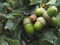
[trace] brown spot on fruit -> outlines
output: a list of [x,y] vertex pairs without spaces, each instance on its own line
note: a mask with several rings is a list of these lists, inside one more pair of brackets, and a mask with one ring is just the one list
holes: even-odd
[[30,20],[34,22],[35,20],[36,22],[37,16],[34,14],[33,14],[30,16]]

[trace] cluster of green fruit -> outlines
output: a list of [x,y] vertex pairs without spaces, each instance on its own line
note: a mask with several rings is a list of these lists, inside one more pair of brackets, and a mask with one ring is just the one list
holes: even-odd
[[[35,30],[36,31],[39,31],[45,26],[48,24],[53,25],[51,26],[56,26],[57,24],[57,20],[55,16],[56,16],[57,11],[57,7],[53,6],[52,6],[48,8],[47,11],[43,8],[41,7],[42,8],[38,8],[35,10],[35,14],[30,15],[32,16],[26,17],[23,19],[23,23],[25,30],[27,33],[28,34],[33,34]],[[34,23],[35,24],[32,23],[33,21]]]

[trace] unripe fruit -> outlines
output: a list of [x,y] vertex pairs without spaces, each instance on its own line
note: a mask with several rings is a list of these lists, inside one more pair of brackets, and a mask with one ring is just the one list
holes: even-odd
[[57,8],[54,6],[53,6],[49,8],[48,7],[47,14],[51,17],[55,16],[55,15],[57,12]]
[[24,18],[23,22],[25,30],[27,34],[32,35],[34,33],[34,29],[33,25],[30,20],[29,18]]
[[36,15],[39,16],[43,16],[43,14],[45,10],[42,8],[37,8],[35,11]]
[[25,27],[25,31],[29,34],[33,34],[34,32],[34,28],[32,24],[27,24],[23,27]]
[[38,19],[37,17],[37,21],[39,21],[44,25],[46,25],[46,22],[44,18],[43,17],[39,17]]
[[33,14],[29,17],[31,21],[35,22],[37,20],[37,16],[34,14]]
[[37,20],[34,25],[34,27],[36,31],[40,31],[43,27],[44,26],[46,25],[46,22],[43,17],[39,17],[38,19],[37,17]]
[[51,26],[56,26],[57,24],[57,19],[54,17],[52,17],[51,22]]
[[42,22],[36,21],[34,25],[34,27],[36,31],[40,31],[43,27],[44,26],[40,23]]

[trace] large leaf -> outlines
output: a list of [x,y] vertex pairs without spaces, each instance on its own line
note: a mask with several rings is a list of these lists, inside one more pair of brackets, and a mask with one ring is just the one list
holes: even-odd
[[60,39],[56,39],[58,40],[55,40],[54,45],[60,45]]
[[58,39],[57,38],[50,29],[49,31],[46,31],[43,36],[42,39],[42,41],[47,41],[51,43],[54,43],[54,40]]
[[4,40],[4,38],[0,36],[0,45],[9,45],[8,42]]
[[[10,30],[16,30],[16,29],[18,25],[21,21],[23,17],[15,14],[12,15],[11,13],[10,15],[4,16],[8,19],[5,27],[9,29]],[[14,16],[13,17],[13,15],[14,15]]]
[[[6,36],[11,37],[9,38],[19,39],[20,41],[21,29],[20,31],[21,22],[23,18],[23,16],[20,17],[20,13],[19,15],[14,14],[16,15],[12,16],[12,19],[9,15],[8,18],[5,28],[9,30],[10,31],[7,31],[5,32]],[[10,35],[12,36],[9,36]]]
[[[16,8],[19,4],[20,0],[7,0],[7,2],[11,4],[13,8]],[[17,4],[17,2],[18,2],[18,3]]]
[[5,38],[6,41],[11,45],[21,45],[21,41],[20,41],[16,39],[14,40],[15,39]]

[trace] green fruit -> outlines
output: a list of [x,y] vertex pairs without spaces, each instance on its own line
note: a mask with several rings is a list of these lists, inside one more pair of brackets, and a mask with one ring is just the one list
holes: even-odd
[[46,21],[45,21],[44,17],[38,17],[37,20],[38,21],[43,25],[46,25]]
[[0,6],[2,6],[2,8],[6,9],[11,5],[8,3],[4,3]]
[[58,25],[57,24],[57,19],[54,17],[52,17],[51,21],[51,25],[54,26]]
[[25,27],[25,32],[26,30],[27,34],[33,34],[34,32],[34,28],[32,24],[27,24],[23,27]]
[[55,16],[55,15],[57,12],[57,8],[54,6],[53,6],[49,8],[48,7],[47,14],[51,17]]
[[45,10],[42,8],[37,8],[35,11],[36,15],[39,16],[43,16],[43,14]]
[[34,27],[36,31],[40,31],[43,27],[43,26],[38,20],[36,23],[35,21]]
[[24,18],[23,23],[26,33],[30,35],[34,33],[34,29],[33,25],[30,20],[29,18]]

